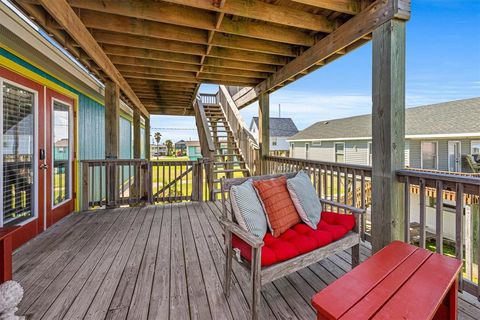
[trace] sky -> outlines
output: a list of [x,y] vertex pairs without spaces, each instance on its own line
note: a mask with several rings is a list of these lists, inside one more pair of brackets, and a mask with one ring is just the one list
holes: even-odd
[[[411,18],[407,25],[406,68],[406,106],[410,107],[446,101],[480,96],[480,0],[413,0]],[[297,126],[301,130],[319,121],[371,113],[371,88],[372,48],[370,42],[365,45],[306,76],[271,94],[270,99],[270,117],[278,116],[278,104],[281,104],[281,117],[292,117]],[[197,140],[194,117],[152,116],[151,121],[152,128],[160,128],[162,139],[181,140]],[[240,111],[246,122],[250,124],[251,118],[258,115],[258,104],[254,103]],[[217,92],[216,86],[209,85],[201,87],[200,92]],[[190,130],[171,130],[167,128],[181,128]]]

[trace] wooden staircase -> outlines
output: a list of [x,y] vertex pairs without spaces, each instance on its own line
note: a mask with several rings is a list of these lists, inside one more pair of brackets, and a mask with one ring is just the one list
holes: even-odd
[[213,142],[215,148],[213,166],[213,182],[214,186],[213,193],[214,195],[220,193],[220,180],[223,176],[229,178],[250,176],[250,172],[247,168],[242,154],[224,113],[221,107],[218,103],[210,103],[203,106],[207,120],[209,129]]

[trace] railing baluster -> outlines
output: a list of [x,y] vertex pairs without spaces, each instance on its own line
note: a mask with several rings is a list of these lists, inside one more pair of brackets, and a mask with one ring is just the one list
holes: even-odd
[[[337,171],[336,170],[337,182],[337,198],[336,200],[339,204],[341,201],[341,172],[340,167],[336,167]],[[340,211],[340,208],[337,207],[337,213],[341,212]]]
[[[455,227],[455,246],[456,258],[462,262],[462,271],[463,269],[463,203],[464,185],[461,183],[456,183],[456,217],[455,222],[456,220]],[[459,290],[463,292],[463,280],[462,273],[460,273],[459,278]]]
[[437,179],[436,184],[436,252],[442,254],[443,254],[443,182]]
[[404,194],[405,198],[404,207],[405,213],[404,236],[404,240],[406,243],[410,243],[410,181],[409,177],[405,177],[405,185]]
[[426,217],[426,209],[425,196],[426,188],[425,183],[426,183],[424,179],[420,179],[420,224],[419,237],[420,237],[419,241],[419,245],[422,249],[426,247],[426,235],[425,231]]

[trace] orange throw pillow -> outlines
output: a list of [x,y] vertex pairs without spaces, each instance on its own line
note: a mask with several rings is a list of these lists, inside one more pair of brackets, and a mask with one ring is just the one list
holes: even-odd
[[283,175],[282,177],[266,180],[253,181],[254,186],[257,190],[263,204],[267,217],[268,224],[273,236],[277,237],[293,226],[301,222],[301,220],[288,191],[286,181],[288,180]]

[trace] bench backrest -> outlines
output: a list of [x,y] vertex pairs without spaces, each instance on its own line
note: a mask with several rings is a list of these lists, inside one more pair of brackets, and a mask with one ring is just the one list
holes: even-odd
[[223,217],[228,219],[234,222],[236,222],[234,215],[232,213],[232,209],[230,200],[228,200],[230,207],[227,211],[227,199],[230,199],[229,193],[231,188],[236,185],[239,185],[250,179],[255,181],[262,180],[267,180],[284,176],[288,179],[294,177],[298,172],[291,172],[289,173],[285,173],[270,175],[255,176],[249,177],[222,179],[221,182],[221,197],[223,209]]

